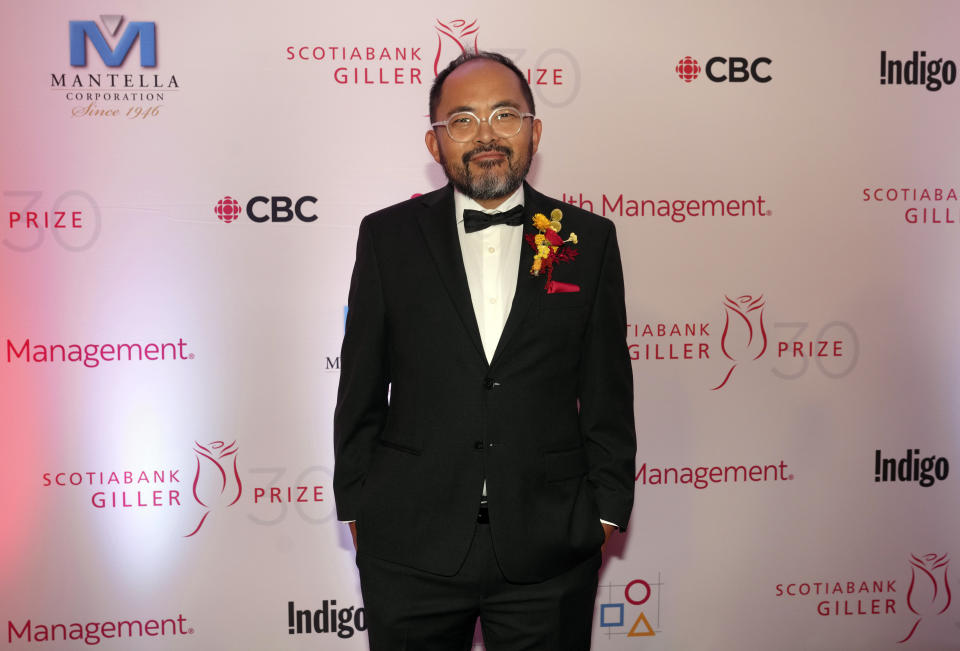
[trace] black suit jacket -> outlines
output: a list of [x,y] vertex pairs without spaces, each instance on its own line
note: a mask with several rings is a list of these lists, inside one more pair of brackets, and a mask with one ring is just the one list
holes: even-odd
[[334,428],[335,454],[334,489],[339,519],[357,521],[359,552],[442,575],[454,575],[465,557],[473,534],[482,484],[486,478],[491,530],[498,560],[507,579],[518,582],[537,582],[556,575],[596,553],[603,540],[602,518],[626,527],[633,504],[635,451],[632,372],[625,340],[626,320],[622,272],[614,225],[608,220],[545,196],[525,185],[525,234],[535,232],[530,216],[560,208],[563,214],[561,235],[578,234],[578,258],[555,266],[554,280],[580,285],[580,292],[546,294],[544,277],[530,276],[534,250],[524,242],[514,300],[492,363],[487,363],[470,297],[456,229],[453,192],[449,186],[366,216],[360,226],[341,360],[341,374]]

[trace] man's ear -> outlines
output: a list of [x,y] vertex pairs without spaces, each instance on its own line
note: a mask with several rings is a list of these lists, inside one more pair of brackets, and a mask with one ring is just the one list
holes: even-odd
[[441,163],[439,145],[434,128],[425,133],[425,143],[428,150],[437,163]]
[[541,120],[534,118],[532,126],[532,145],[531,156],[537,152],[542,132],[542,124]]

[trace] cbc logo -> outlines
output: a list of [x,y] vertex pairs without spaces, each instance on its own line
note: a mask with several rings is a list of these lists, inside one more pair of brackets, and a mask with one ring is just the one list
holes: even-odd
[[[243,212],[251,220],[258,223],[271,222],[283,223],[291,221],[295,218],[303,222],[314,222],[319,218],[315,213],[315,205],[318,199],[313,196],[302,196],[295,200],[285,196],[255,196],[248,201]],[[214,208],[215,215],[223,222],[230,223],[236,220],[241,213],[240,203],[230,196],[227,196],[217,202]]]
[[675,71],[679,78],[688,83],[697,79],[702,69],[710,81],[717,82],[744,82],[752,80],[762,84],[771,81],[772,77],[759,68],[768,66],[772,63],[771,59],[764,57],[759,57],[752,60],[742,57],[713,57],[708,60],[701,70],[698,60],[686,55],[676,64]]

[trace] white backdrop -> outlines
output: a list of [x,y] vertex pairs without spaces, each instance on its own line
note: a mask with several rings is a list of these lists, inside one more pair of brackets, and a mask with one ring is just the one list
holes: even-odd
[[[331,429],[347,290],[359,220],[367,213],[445,182],[423,145],[430,80],[463,46],[503,51],[530,75],[545,132],[530,180],[541,192],[575,201],[616,221],[624,260],[639,442],[636,505],[629,532],[617,539],[602,571],[594,632],[596,649],[960,649],[959,585],[949,563],[960,550],[955,463],[958,459],[957,239],[960,235],[955,6],[951,3],[624,3],[527,6],[504,2],[371,4],[103,3],[4,3],[1,10],[0,296],[0,408],[4,415],[0,451],[0,614],[8,648],[207,649],[367,648],[351,544],[333,509]],[[83,51],[87,65],[71,66],[71,25]]]

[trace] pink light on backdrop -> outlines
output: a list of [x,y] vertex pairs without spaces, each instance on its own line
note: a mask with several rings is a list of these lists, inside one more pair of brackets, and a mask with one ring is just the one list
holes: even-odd
[[[0,513],[2,517],[2,534],[0,538],[0,585],[17,584],[13,576],[20,572],[29,572],[30,549],[35,538],[41,534],[39,504],[42,448],[48,434],[42,416],[47,394],[39,381],[32,381],[23,373],[14,383],[8,370],[0,391],[3,420],[0,449],[0,476],[2,480],[0,492]],[[29,486],[32,490],[17,490]],[[6,295],[2,304],[8,304]]]

